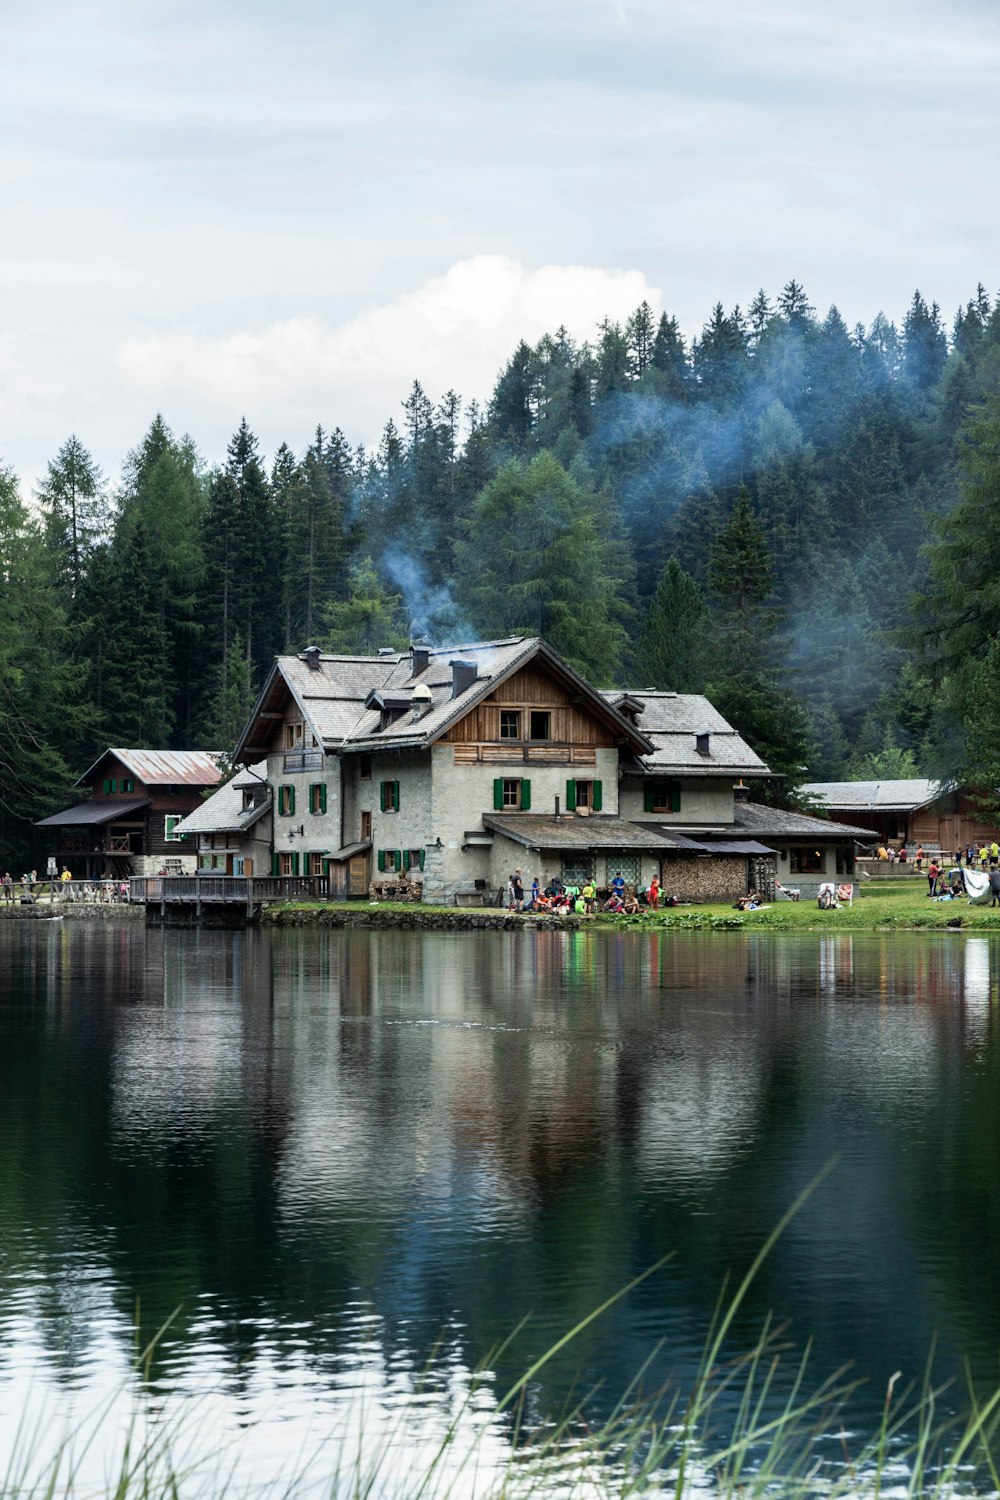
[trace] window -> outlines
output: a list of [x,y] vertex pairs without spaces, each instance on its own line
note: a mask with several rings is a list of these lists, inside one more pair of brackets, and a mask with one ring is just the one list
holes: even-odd
[[362,780],[370,780],[372,775],[372,758],[370,754],[364,754],[359,757],[359,778]]
[[599,813],[603,806],[603,787],[601,781],[590,781],[568,780],[566,784],[566,811],[573,811],[579,808],[586,808]]
[[591,879],[594,873],[593,857],[584,851],[563,858],[561,869],[562,880],[564,884],[573,884],[581,886]]
[[824,854],[821,849],[799,848],[791,848],[790,869],[793,874],[802,873],[824,873],[825,867]]
[[380,872],[394,872],[401,867],[401,851],[389,849],[379,849],[378,854],[378,868]]
[[326,861],[322,853],[312,853],[307,856],[308,873],[313,876],[321,876],[327,873],[325,867]]
[[380,786],[380,807],[382,812],[398,812],[400,808],[400,785],[397,779],[396,781],[381,781]]
[[301,748],[303,741],[303,724],[299,721],[286,723],[284,727],[284,749],[289,750]]
[[133,778],[126,778],[121,781],[121,790],[125,793],[133,793],[135,789],[135,783]]
[[118,790],[118,779],[104,779],[103,784],[103,790],[105,794],[115,794]]
[[278,855],[279,867],[278,872],[281,876],[288,877],[297,873],[295,867],[297,863],[297,856],[289,852],[282,852]]
[[668,813],[679,812],[681,808],[681,786],[678,781],[649,781],[644,788],[644,811],[655,813]]
[[360,836],[361,840],[366,840],[371,838],[372,830],[372,815],[370,810],[363,810],[360,815]]
[[292,816],[295,812],[295,789],[293,785],[283,785],[278,787],[278,813],[282,816]]
[[171,815],[169,814],[165,816],[165,839],[168,841],[183,841],[184,835],[175,833],[176,826],[182,819],[182,815]]
[[606,858],[607,883],[609,887],[616,875],[620,873],[627,886],[630,885],[638,889],[641,882],[641,862],[640,857],[631,852],[623,851],[619,853],[612,851]]
[[521,712],[516,710],[500,710],[500,739],[521,739]]
[[325,783],[316,783],[309,786],[309,810],[311,814],[321,815],[327,812],[327,788]]
[[549,740],[551,736],[551,715],[549,711],[532,710],[530,714],[530,739],[535,740]]
[[526,778],[495,778],[493,804],[495,811],[513,810],[528,811],[531,804],[530,780]]
[[402,862],[403,870],[407,872],[417,870],[423,870],[424,864],[424,849],[410,849],[402,851]]

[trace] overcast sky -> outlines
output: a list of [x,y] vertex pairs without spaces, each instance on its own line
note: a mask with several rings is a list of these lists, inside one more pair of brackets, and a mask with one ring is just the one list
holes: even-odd
[[418,376],[435,399],[448,387],[482,399],[514,344],[564,322],[583,338],[606,313],[621,318],[645,296],[696,333],[716,300],[746,305],[761,284],[773,293],[795,275],[821,311],[835,300],[850,324],[883,311],[900,321],[915,286],[951,315],[981,281],[996,289],[1000,235],[1000,7],[986,0],[630,0],[503,0],[503,4],[415,0],[158,0],[0,0],[3,148],[0,152],[0,457],[32,484],[64,438],[74,430],[112,476],[158,409],[214,462],[244,412],[269,454],[283,438],[300,450],[318,420],[370,444]]

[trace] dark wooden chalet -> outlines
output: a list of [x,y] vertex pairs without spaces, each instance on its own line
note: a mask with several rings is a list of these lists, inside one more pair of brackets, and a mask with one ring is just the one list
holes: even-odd
[[205,792],[220,783],[219,754],[205,751],[138,750],[114,748],[106,750],[75,785],[90,792],[89,799],[40,821],[36,826],[52,833],[54,841],[47,853],[79,879],[113,878],[152,874],[165,864],[176,869],[194,868],[194,842],[175,832],[176,825],[199,805]]

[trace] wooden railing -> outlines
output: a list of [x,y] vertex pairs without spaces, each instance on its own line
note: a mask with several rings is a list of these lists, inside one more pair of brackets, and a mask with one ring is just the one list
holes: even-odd
[[328,877],[319,875],[283,877],[266,876],[238,877],[211,875],[130,877],[130,901],[139,903],[238,904],[249,906],[293,900],[309,900],[326,899],[328,894]]

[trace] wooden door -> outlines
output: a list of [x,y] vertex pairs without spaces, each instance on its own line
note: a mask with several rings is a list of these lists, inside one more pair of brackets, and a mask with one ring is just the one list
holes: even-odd
[[362,897],[368,894],[369,880],[369,863],[367,855],[361,854],[350,858],[348,872],[348,897]]

